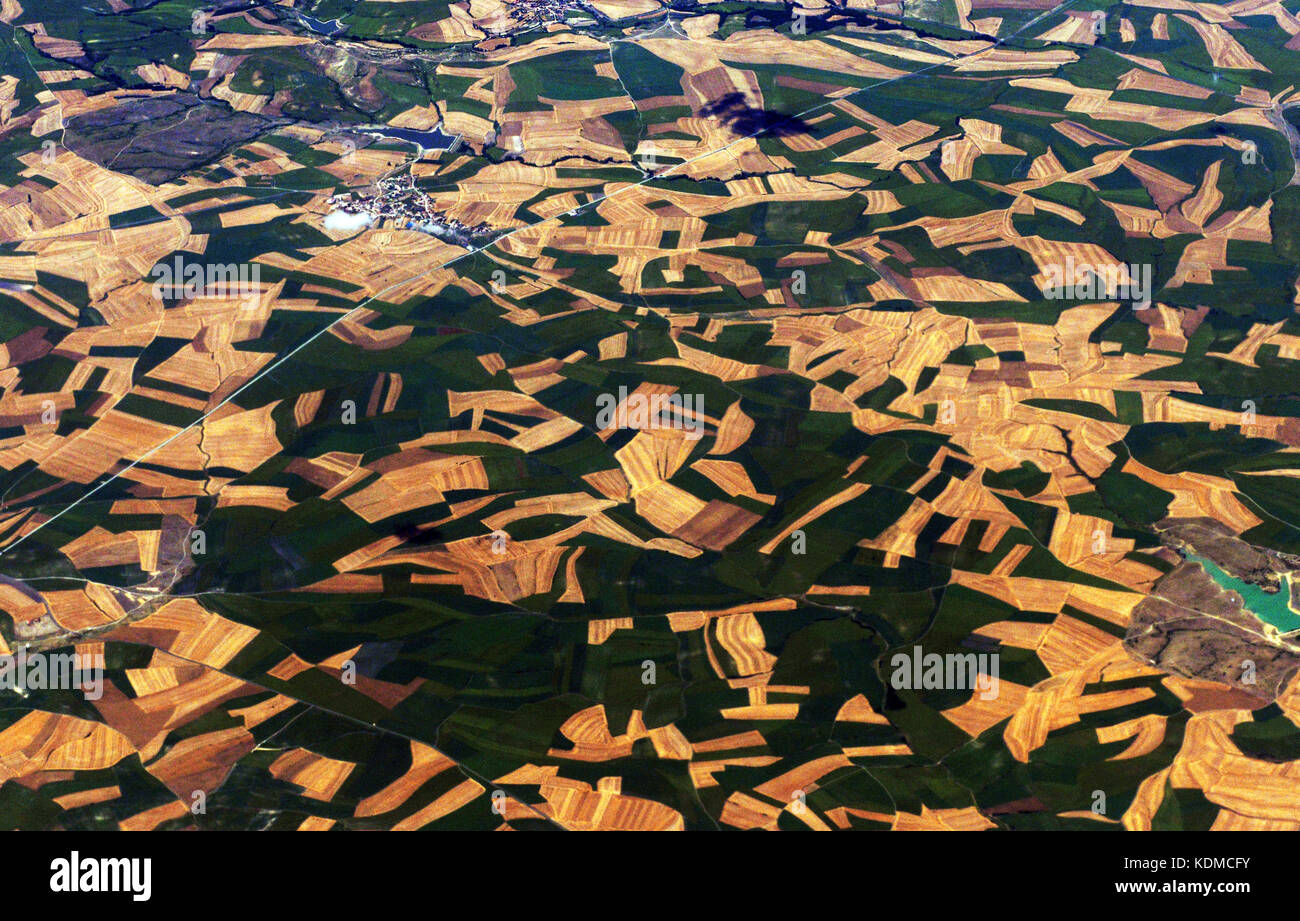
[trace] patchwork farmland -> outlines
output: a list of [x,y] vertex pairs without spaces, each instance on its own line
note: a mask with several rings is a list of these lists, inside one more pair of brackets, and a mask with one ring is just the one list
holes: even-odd
[[[0,820],[23,829],[1300,829],[1300,639],[1284,618],[1300,615],[1300,173],[1300,13],[1285,0],[959,0],[664,4],[656,0],[281,0],[273,3],[2,0],[0,41],[0,656],[77,652],[102,663],[102,686],[0,689]],[[896,681],[895,659],[996,655],[996,690]]]

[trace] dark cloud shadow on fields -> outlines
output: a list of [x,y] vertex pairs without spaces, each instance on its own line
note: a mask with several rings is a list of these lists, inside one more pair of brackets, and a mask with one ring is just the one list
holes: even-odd
[[752,106],[742,92],[733,92],[725,95],[701,108],[700,115],[718,118],[734,131],[743,136],[749,136],[760,132],[773,135],[784,136],[807,133],[812,128],[801,118],[768,111]]
[[436,527],[421,528],[413,524],[400,524],[394,530],[394,535],[402,539],[407,546],[422,546],[444,542],[443,534]]

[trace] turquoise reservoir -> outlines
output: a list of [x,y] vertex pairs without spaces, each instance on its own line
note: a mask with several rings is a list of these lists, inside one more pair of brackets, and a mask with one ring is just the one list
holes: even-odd
[[1289,602],[1291,591],[1290,576],[1282,573],[1280,590],[1276,593],[1265,592],[1259,587],[1233,577],[1212,561],[1198,555],[1187,553],[1186,558],[1200,564],[1222,589],[1234,591],[1242,597],[1245,607],[1259,619],[1276,627],[1282,634],[1300,629],[1300,614],[1290,608]]

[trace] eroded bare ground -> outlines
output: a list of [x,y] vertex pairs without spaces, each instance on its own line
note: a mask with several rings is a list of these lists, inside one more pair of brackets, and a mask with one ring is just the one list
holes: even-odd
[[1156,526],[1165,545],[1176,550],[1190,551],[1211,560],[1233,576],[1271,593],[1279,591],[1281,583],[1280,575],[1300,569],[1300,556],[1254,546],[1236,535],[1222,523],[1208,516],[1188,519],[1163,519]]
[[[1134,609],[1124,647],[1142,662],[1190,678],[1222,682],[1263,699],[1274,700],[1300,667],[1300,647],[1243,607],[1241,596],[1220,586],[1196,561],[1185,560],[1156,582],[1149,596]],[[1157,526],[1163,543],[1174,552],[1194,553],[1213,561],[1230,574],[1271,593],[1280,590],[1280,574],[1296,569],[1297,557],[1251,546],[1212,518],[1164,519]]]
[[285,121],[231,110],[228,106],[187,93],[174,93],[167,96],[127,99],[113,108],[76,116],[68,120],[65,141],[69,149],[91,161],[153,184],[164,183]]

